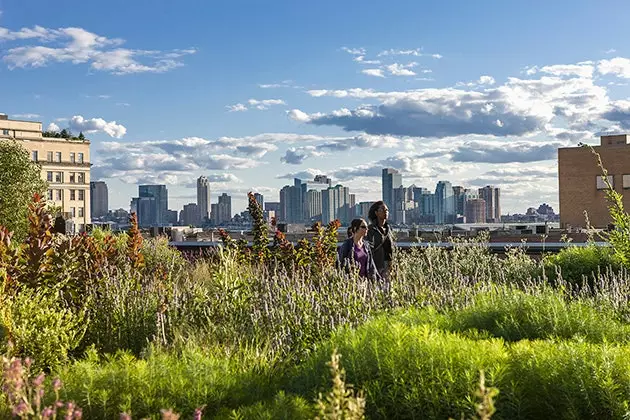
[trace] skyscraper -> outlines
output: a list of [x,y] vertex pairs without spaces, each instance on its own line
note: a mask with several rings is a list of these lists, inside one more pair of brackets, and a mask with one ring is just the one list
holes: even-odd
[[210,212],[209,214],[211,200],[211,196],[210,185],[209,180],[204,176],[200,176],[197,180],[197,203],[202,223],[206,219],[210,219]]
[[219,223],[229,222],[232,218],[231,197],[227,193],[223,193],[222,195],[218,197],[217,209],[218,213],[218,217]]
[[451,183],[448,181],[438,181],[435,192],[435,212],[436,216],[435,223],[440,224],[453,223],[455,212],[455,206],[453,190]]
[[[150,218],[144,218],[146,226],[155,226],[166,225],[168,217],[167,213],[168,207],[168,193],[166,185],[139,185],[139,198],[154,198],[153,207],[154,207]],[[140,213],[140,207],[137,212]]]
[[466,223],[485,223],[486,219],[486,204],[485,200],[481,199],[472,199],[467,201],[466,206],[466,214],[465,212]]
[[501,221],[500,196],[500,188],[489,185],[479,189],[479,198],[484,200],[486,204],[486,223],[498,223]]
[[[395,218],[395,213],[394,190],[402,186],[402,175],[396,170],[392,168],[384,168],[382,171],[382,197],[384,202],[390,210],[390,212]],[[394,220],[395,224],[398,221]]]
[[349,188],[341,185],[336,185],[335,187],[331,187],[321,192],[322,196],[322,224],[327,224],[332,221],[338,219],[343,224],[347,224],[350,213],[350,197]]
[[262,194],[258,193],[254,193],[254,197],[260,208],[262,211],[264,207],[264,197]]
[[194,203],[190,203],[183,206],[182,216],[181,218],[184,225],[194,226],[198,226],[202,223],[200,210],[198,204]]
[[107,216],[108,212],[108,191],[107,184],[102,181],[94,181],[90,183],[90,196],[91,218],[96,219],[102,217]]

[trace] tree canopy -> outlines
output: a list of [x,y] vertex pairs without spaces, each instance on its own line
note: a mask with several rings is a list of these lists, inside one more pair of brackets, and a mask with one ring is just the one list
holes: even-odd
[[41,169],[39,165],[31,160],[28,152],[16,140],[5,140],[0,142],[0,188],[0,224],[13,231],[15,240],[22,240],[26,235],[28,223],[28,205],[32,200],[35,193],[44,194],[47,188],[47,184],[41,177]]

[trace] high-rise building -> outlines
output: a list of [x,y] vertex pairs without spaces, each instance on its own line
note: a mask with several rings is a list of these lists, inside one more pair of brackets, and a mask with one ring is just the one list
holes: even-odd
[[300,180],[296,178],[292,187],[288,185],[282,188],[280,192],[280,212],[279,216],[280,220],[289,223],[302,223],[304,218],[303,202],[302,197],[302,184]]
[[348,224],[349,222],[350,197],[349,188],[341,185],[334,186],[322,191],[322,224],[327,224],[334,220],[338,220],[343,224]]
[[[588,213],[588,218],[590,225],[596,228],[606,228],[614,222],[610,215],[606,198],[607,184],[595,157],[589,148],[583,147],[558,148],[559,211],[561,228],[587,227],[584,212]],[[622,195],[623,204],[626,209],[630,208],[630,146],[630,135],[613,135],[601,136],[599,145],[592,148],[600,155],[604,168],[608,170],[607,180],[615,191]]]
[[466,211],[465,215],[466,223],[473,223],[477,224],[486,222],[486,204],[485,200],[481,199],[471,199],[466,202]]
[[465,214],[465,195],[466,189],[461,186],[453,186],[454,214],[464,216]]
[[80,232],[85,230],[85,225],[91,223],[90,165],[90,141],[83,138],[66,138],[44,137],[41,122],[10,120],[6,114],[0,114],[0,141],[7,140],[15,140],[21,144],[30,155],[32,160],[40,164],[42,178],[48,182],[47,199],[60,208],[63,216],[67,222],[68,233]]
[[218,197],[218,203],[212,205],[211,217],[216,226],[231,221],[232,217],[231,198],[227,193],[224,193]]
[[154,198],[154,207],[150,213],[150,217],[143,217],[145,227],[146,226],[162,226],[168,224],[167,220],[168,218],[167,214],[168,208],[168,193],[166,185],[139,185],[139,198]]
[[102,181],[91,181],[90,184],[90,200],[91,215],[92,219],[96,219],[107,216],[109,211],[108,204],[108,188],[106,183]]
[[374,203],[374,202],[369,201],[367,202],[360,202],[356,205],[356,209],[355,212],[356,216],[354,217],[359,217],[365,219],[369,224],[369,210]]
[[[324,175],[316,175],[313,181],[300,181],[301,193],[303,204],[303,209],[304,213],[303,218],[308,224],[316,221],[321,221],[322,208],[321,199],[321,192],[331,186],[331,179]],[[314,193],[309,194],[310,190]],[[295,185],[298,185],[297,181]]]
[[501,219],[500,198],[500,188],[489,185],[479,189],[479,197],[485,201],[486,205],[486,223],[500,223]]
[[258,193],[254,193],[254,197],[259,206],[261,210],[264,208],[264,197],[262,194]]
[[199,210],[201,221],[208,220],[210,219],[210,213],[209,215],[211,199],[210,183],[207,177],[201,175],[197,180],[197,203]]
[[202,223],[202,219],[199,205],[195,203],[190,203],[183,206],[182,217],[182,224],[190,226],[198,226]]
[[455,214],[455,205],[452,184],[448,181],[438,181],[435,192],[435,224],[442,224],[453,223]]
[[137,218],[138,226],[143,227],[149,227],[157,225],[156,221],[157,201],[154,197],[136,197],[131,199],[131,212],[136,214]]
[[[390,213],[395,216],[394,190],[402,186],[402,175],[396,170],[392,168],[384,168],[382,171],[382,198],[384,202],[390,210]],[[397,220],[393,220],[394,223],[397,223]]]
[[323,191],[319,190],[312,189],[307,191],[306,195],[305,206],[305,217],[307,222],[314,222],[321,221],[322,215],[322,192]]

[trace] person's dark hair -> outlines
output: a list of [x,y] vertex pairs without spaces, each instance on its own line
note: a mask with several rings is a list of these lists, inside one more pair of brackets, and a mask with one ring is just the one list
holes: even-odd
[[384,201],[381,200],[374,203],[373,203],[368,212],[368,219],[369,219],[371,223],[376,224],[377,222],[377,216],[376,214],[379,209],[384,205],[385,205]]
[[364,219],[360,218],[356,218],[354,219],[353,219],[348,230],[348,236],[352,236],[354,233],[358,231],[363,223],[365,223]]

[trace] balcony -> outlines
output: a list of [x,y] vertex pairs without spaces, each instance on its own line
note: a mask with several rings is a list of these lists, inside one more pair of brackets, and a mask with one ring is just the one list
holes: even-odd
[[88,168],[92,166],[92,164],[88,162],[79,163],[77,162],[73,163],[68,161],[57,162],[53,161],[43,160],[40,159],[35,162],[39,164],[42,166],[51,166],[74,167],[81,167]]

